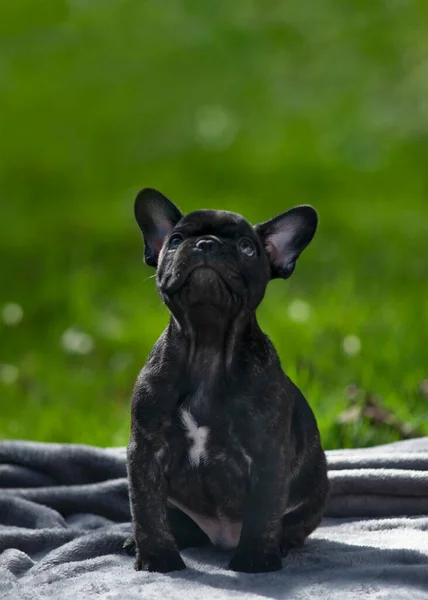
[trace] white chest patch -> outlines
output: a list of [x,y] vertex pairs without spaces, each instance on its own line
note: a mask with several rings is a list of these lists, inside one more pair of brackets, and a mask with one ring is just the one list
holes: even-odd
[[206,450],[206,444],[210,430],[206,427],[199,427],[196,421],[188,410],[182,410],[181,415],[182,422],[186,429],[186,436],[192,441],[192,445],[189,450],[189,461],[194,466],[199,466],[201,459],[202,461],[207,457]]

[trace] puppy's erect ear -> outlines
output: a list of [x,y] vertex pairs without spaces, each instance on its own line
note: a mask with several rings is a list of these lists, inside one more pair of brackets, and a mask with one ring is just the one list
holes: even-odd
[[158,262],[159,255],[165,239],[171,232],[183,215],[180,211],[171,201],[158,191],[150,188],[145,188],[139,192],[136,198],[134,206],[135,217],[143,235],[145,248],[144,256],[146,264],[150,266],[156,267]]
[[255,226],[255,229],[261,238],[263,242],[271,264],[272,278],[288,278],[293,273],[297,259],[301,253],[311,241],[316,231],[318,223],[318,218],[317,213],[313,207],[307,205],[303,205],[294,208],[266,222]]

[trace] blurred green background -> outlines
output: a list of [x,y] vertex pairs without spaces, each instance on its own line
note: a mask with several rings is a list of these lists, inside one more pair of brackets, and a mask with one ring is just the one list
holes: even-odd
[[169,317],[156,292],[151,270],[143,265],[143,244],[133,217],[133,199],[141,186],[157,187],[186,211],[202,208],[221,208],[243,213],[254,224],[299,203],[312,203],[320,213],[320,230],[290,280],[272,282],[258,319],[278,348],[285,370],[302,389],[317,414],[325,447],[362,446],[428,433],[428,204],[428,4],[421,0],[329,0],[317,3],[238,0],[217,2],[116,0],[23,0],[2,4],[0,11],[0,259],[0,437],[107,445],[126,443],[129,429],[129,400],[137,373]]

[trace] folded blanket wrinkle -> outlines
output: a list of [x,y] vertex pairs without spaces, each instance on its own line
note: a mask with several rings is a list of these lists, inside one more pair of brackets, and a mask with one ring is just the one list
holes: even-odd
[[408,496],[417,496],[428,497],[428,472],[424,471],[409,471],[401,469],[388,470],[383,468],[377,469],[370,468],[364,469],[343,469],[339,471],[329,470],[329,476],[332,488],[332,494],[348,493],[365,494],[393,495],[402,496],[404,490]]
[[371,448],[327,451],[331,495],[325,518],[303,548],[291,552],[285,561],[283,571],[266,575],[243,575],[226,571],[228,556],[212,548],[191,549],[182,553],[188,569],[179,573],[166,575],[134,572],[132,559],[122,552],[122,544],[131,531],[126,468],[126,452],[124,448],[101,448],[69,444],[47,444],[24,441],[0,441],[0,600],[52,598],[58,600],[65,598],[142,598],[147,594],[152,598],[215,598],[233,596],[239,598],[318,598],[323,595],[332,600],[347,598],[428,598],[428,437]]

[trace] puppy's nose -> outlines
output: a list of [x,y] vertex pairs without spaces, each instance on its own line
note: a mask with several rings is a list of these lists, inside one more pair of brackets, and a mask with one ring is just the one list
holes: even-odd
[[205,236],[201,238],[197,241],[195,245],[196,249],[206,253],[209,253],[213,252],[220,242],[217,238]]

